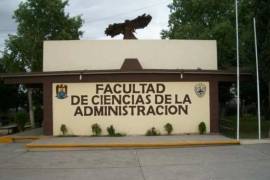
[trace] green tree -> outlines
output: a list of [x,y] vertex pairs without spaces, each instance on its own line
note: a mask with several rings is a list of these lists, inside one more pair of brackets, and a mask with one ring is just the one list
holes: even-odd
[[[177,39],[210,39],[217,40],[218,50],[218,62],[219,68],[225,69],[229,69],[236,64],[235,61],[235,21],[234,0],[225,0],[221,1],[211,0],[174,0],[169,6],[171,13],[169,19],[169,30],[163,30],[161,34],[162,38]],[[240,4],[246,4],[243,6],[241,6],[240,17],[241,25],[241,38],[247,40],[251,35],[252,29],[252,25],[249,21],[251,20],[252,14],[249,13],[252,6],[252,0],[241,0],[246,2]],[[251,25],[242,27],[247,21]],[[242,43],[241,46],[247,46],[251,44]],[[240,49],[244,49],[244,47]]]
[[[263,96],[262,101],[263,105],[264,111],[269,111],[267,112],[268,116],[268,119],[270,119],[270,36],[269,32],[270,28],[270,0],[257,0],[255,3],[255,12],[257,23],[258,48],[259,58],[260,67],[259,67],[262,77],[261,75],[263,82],[262,87],[266,86],[265,87],[261,89],[264,91],[262,94],[268,94],[268,99]],[[267,86],[268,88],[268,92],[265,91],[266,88]],[[268,107],[268,109],[264,108],[265,107]]]
[[[217,40],[218,62],[219,69],[235,69],[236,63],[235,27],[235,0],[225,0],[221,1],[211,0],[174,0],[169,6],[171,12],[169,19],[168,30],[163,30],[161,33],[162,38],[175,39],[210,39]],[[270,36],[268,32],[270,27],[269,23],[270,7],[270,0],[265,0],[261,1],[255,0],[239,0],[239,23],[240,45],[240,62],[241,70],[244,70],[255,73],[255,64],[254,43],[252,18],[256,15],[258,22],[258,29],[260,53],[261,55],[260,60],[262,65],[260,70],[263,74],[262,79],[262,87],[266,87],[265,83],[270,81],[269,59],[270,53],[269,48]],[[256,100],[256,92],[255,81],[251,86],[243,84],[241,87],[241,96],[245,98],[245,102],[248,103]],[[262,88],[262,96],[266,97],[267,93]],[[268,94],[268,100],[270,103],[270,98]],[[269,92],[270,90],[270,82],[269,84]]]
[[234,54],[233,48],[236,48],[233,44],[234,37],[235,33],[233,21],[233,5],[230,0],[219,1],[209,0],[174,0],[169,6],[171,13],[169,19],[169,30],[162,31],[162,38],[177,39],[214,39],[218,41],[218,55],[219,63],[218,61],[220,67],[229,67],[233,64]]
[[[5,47],[1,64],[3,65],[2,67],[5,72],[27,72],[42,71],[43,45],[43,40],[76,40],[82,35],[82,31],[78,30],[81,28],[83,22],[80,16],[70,17],[68,13],[65,12],[65,8],[68,4],[68,1],[56,0],[27,0],[22,2],[21,2],[17,10],[15,10],[13,18],[14,18],[17,24],[17,33],[14,35],[9,35],[9,38],[5,42]],[[33,102],[36,109],[40,109],[42,102],[41,93],[39,89],[33,89]],[[32,104],[30,99],[28,104]],[[32,90],[30,88],[28,92]]]
[[[20,91],[17,85],[5,85],[0,79],[0,117],[2,116],[6,116],[8,115],[8,111],[11,107],[12,108],[16,110],[19,107],[23,107],[25,103],[24,102],[26,98],[25,97],[24,93]],[[2,62],[2,58],[0,58],[0,74],[3,73],[5,73]]]
[[79,30],[82,25],[82,20],[80,16],[70,17],[69,14],[65,13],[65,8],[68,4],[68,1],[56,0],[28,0],[24,2],[21,2],[18,8],[14,13],[13,17],[18,24],[17,29],[17,35],[9,35],[9,39],[5,41],[4,59],[4,63],[5,67],[9,72],[24,71],[42,71],[43,42],[45,40],[66,40],[79,39],[83,32]]

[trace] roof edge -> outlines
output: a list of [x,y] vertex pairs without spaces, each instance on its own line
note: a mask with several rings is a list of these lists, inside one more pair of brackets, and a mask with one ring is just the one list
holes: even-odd
[[[197,69],[199,70],[189,69],[148,69],[124,71],[118,69],[112,70],[114,69],[110,70],[92,70],[72,71],[58,71],[38,72],[32,72],[12,73],[6,73],[0,74],[0,78],[23,77],[34,77],[55,76],[59,76],[80,75],[86,75],[105,74],[180,74],[178,73],[187,74],[198,74],[229,75],[236,75],[236,71],[213,70],[205,70]],[[252,75],[251,73],[247,72],[243,72],[240,74],[245,75]]]

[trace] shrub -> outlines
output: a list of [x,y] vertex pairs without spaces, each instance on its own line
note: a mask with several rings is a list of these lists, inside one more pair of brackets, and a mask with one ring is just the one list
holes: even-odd
[[96,136],[100,136],[102,132],[102,130],[100,126],[98,126],[100,125],[96,123],[91,126],[92,127],[92,131],[95,137]]
[[152,136],[152,132],[150,128],[149,131],[148,129],[145,135],[148,136]]
[[206,132],[206,126],[204,122],[201,122],[198,127],[200,135],[201,134],[207,133]]
[[168,123],[164,125],[164,128],[168,135],[172,135],[171,134],[173,130],[173,128],[172,124]]
[[60,128],[60,132],[61,131],[63,136],[65,136],[66,135],[68,130],[67,129],[66,125],[64,124],[62,124]]
[[112,124],[111,126],[107,127],[107,131],[110,137],[111,136],[115,136],[116,135],[115,130],[115,129]]
[[154,127],[150,128],[152,129],[147,130],[146,135],[147,136],[157,136],[161,134],[155,129],[157,128]]
[[126,136],[126,134],[122,133],[117,133],[113,136],[119,137]]
[[24,131],[24,128],[26,123],[28,119],[28,116],[26,112],[17,112],[15,116],[15,123],[17,124],[19,131]]
[[109,136],[117,137],[126,136],[126,134],[117,132],[116,131],[115,129],[112,124],[111,126],[107,127],[107,131]]

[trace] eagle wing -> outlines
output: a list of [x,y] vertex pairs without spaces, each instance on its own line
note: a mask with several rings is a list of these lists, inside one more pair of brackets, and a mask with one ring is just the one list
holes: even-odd
[[122,33],[123,33],[123,31],[125,24],[123,23],[113,23],[115,24],[111,24],[106,28],[105,33],[108,37],[109,36],[113,37]]
[[130,21],[130,22],[132,25],[134,29],[140,29],[145,27],[149,24],[152,19],[153,18],[149,15],[143,14],[144,15],[139,16],[136,18]]
[[132,20],[127,20],[123,23],[117,23],[111,24],[106,28],[105,33],[108,37],[109,36],[113,37],[120,34],[124,34],[126,27],[130,27],[129,28],[131,32],[131,33],[135,31],[135,29],[140,29],[145,27],[149,24],[152,19],[153,18],[149,15],[144,14]]

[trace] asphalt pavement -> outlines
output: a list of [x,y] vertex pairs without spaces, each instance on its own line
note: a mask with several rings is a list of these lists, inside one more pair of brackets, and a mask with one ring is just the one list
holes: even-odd
[[0,144],[0,179],[7,180],[49,180],[47,179],[64,180],[120,180],[173,180],[186,179],[190,180],[194,179],[198,180],[223,180],[227,179],[238,180],[270,180],[270,144],[259,144],[232,146],[204,147],[188,148],[152,149],[122,149],[118,150],[106,149],[100,149],[80,151],[39,151],[35,152],[27,151],[24,147],[25,143],[14,143],[10,144]]

